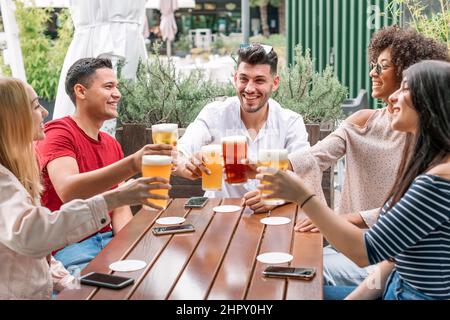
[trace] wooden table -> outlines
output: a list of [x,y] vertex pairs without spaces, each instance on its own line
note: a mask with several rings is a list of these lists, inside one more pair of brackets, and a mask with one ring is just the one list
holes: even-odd
[[[272,211],[271,216],[288,217],[292,223],[279,226],[267,226],[259,222],[266,214],[254,215],[248,207],[233,213],[213,213],[213,207],[222,204],[240,205],[241,199],[210,199],[203,209],[184,209],[185,199],[173,199],[165,211],[161,212],[146,210],[139,211],[127,226],[123,228],[96,258],[83,270],[83,274],[93,271],[135,278],[135,284],[119,290],[114,290],[83,285],[79,290],[65,290],[58,295],[59,300],[82,299],[230,299],[242,300],[267,299],[272,300],[295,299],[322,299],[322,246],[323,240],[320,234],[294,232],[293,228],[296,220],[300,214],[296,204],[287,204]],[[273,278],[266,278],[261,274],[267,265],[257,261],[256,257],[262,252],[289,252],[295,256],[290,266],[311,266],[316,268],[316,276],[310,281]],[[186,223],[192,223],[197,230],[192,233],[155,236],[151,231],[156,219],[165,216],[182,216],[186,218]],[[113,262],[124,259],[137,259],[147,262],[147,268],[132,272],[112,272],[108,266]]]

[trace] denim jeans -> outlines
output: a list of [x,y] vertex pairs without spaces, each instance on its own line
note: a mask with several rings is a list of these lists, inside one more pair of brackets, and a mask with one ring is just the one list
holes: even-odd
[[389,277],[386,286],[385,291],[383,295],[383,300],[434,300],[434,299],[419,291],[411,286],[401,278],[396,270],[394,270]]
[[68,246],[57,252],[54,256],[55,259],[61,261],[65,268],[69,268],[71,266],[78,266],[81,270],[85,268],[88,263],[95,258],[98,254],[112,239],[112,231],[102,233],[98,233],[78,243],[75,243]]

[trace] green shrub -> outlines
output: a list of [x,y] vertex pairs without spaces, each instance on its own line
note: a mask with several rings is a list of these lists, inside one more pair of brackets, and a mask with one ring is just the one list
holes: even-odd
[[280,86],[273,96],[282,106],[292,110],[302,115],[306,124],[307,123],[333,122],[344,117],[341,108],[341,104],[347,94],[347,88],[341,84],[334,76],[332,68],[328,66],[322,73],[314,72],[313,63],[310,56],[310,49],[306,50],[305,55],[302,54],[302,48],[298,45],[295,49],[295,53],[294,64],[290,67],[283,67],[280,71]]
[[47,36],[45,34],[47,24],[50,19],[53,9],[47,8],[25,7],[23,1],[16,1],[16,17],[19,29],[19,35],[27,81],[36,91],[39,97],[49,100],[53,100],[56,96],[59,78],[66,53],[72,39],[73,27],[68,10],[62,10],[59,14],[60,25],[57,30],[58,34],[57,38],[53,40]]
[[410,17],[408,25],[427,36],[437,39],[446,43],[450,51],[450,1],[438,0],[439,4],[439,9],[433,13],[431,12],[427,13],[430,6],[429,1],[417,0],[392,0],[389,6],[390,11],[397,17],[401,17],[405,14],[409,15]]
[[136,80],[124,79],[121,75],[119,66],[119,89],[122,94],[119,110],[119,120],[123,123],[142,123],[149,127],[153,124],[160,123],[178,123],[181,127],[185,127],[192,122],[204,106],[221,96],[235,95],[232,84],[224,85],[205,80],[202,70],[196,70],[186,77],[177,74],[172,59],[164,63],[159,55],[160,45],[156,44],[153,49],[154,55],[148,62],[139,61]]

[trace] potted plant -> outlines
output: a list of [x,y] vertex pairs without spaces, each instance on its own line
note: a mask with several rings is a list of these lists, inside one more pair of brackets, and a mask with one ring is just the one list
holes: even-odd
[[[202,70],[195,70],[188,75],[182,75],[177,72],[171,59],[164,61],[159,55],[160,44],[156,44],[153,49],[153,57],[147,61],[139,61],[136,79],[123,79],[120,74],[121,64],[118,68],[119,82],[119,90],[123,93],[119,108],[119,123],[116,133],[116,138],[121,143],[125,156],[136,151],[144,145],[151,142],[151,125],[161,123],[178,123],[180,135],[184,132],[185,128],[192,122],[203,107],[217,98],[235,94],[232,84],[225,85],[206,80]],[[189,195],[202,195],[200,180],[194,182],[178,177],[173,177],[170,184],[178,186],[171,190],[171,197],[178,197],[188,194],[183,191],[190,191]]]

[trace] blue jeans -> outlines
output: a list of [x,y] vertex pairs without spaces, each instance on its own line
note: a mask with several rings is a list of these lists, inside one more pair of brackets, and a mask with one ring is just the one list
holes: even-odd
[[414,288],[402,279],[401,278],[395,268],[389,277],[386,286],[383,296],[383,300],[435,300],[431,297],[430,297]]
[[95,258],[98,254],[112,239],[112,231],[102,233],[98,233],[78,243],[75,243],[68,246],[57,252],[54,256],[55,259],[61,261],[65,268],[69,268],[71,266],[78,266],[81,270],[85,268],[88,263]]
[[324,295],[324,300],[344,300],[344,298],[348,296],[352,291],[356,289],[356,286],[340,286],[324,285],[323,289]]
[[375,266],[370,266],[363,268],[358,266],[351,260],[331,246],[327,246],[323,248],[323,266],[324,284],[331,286],[357,286],[367,277],[374,267]]
[[[397,271],[395,269],[390,275],[386,283],[385,290],[383,296],[383,300],[434,300],[434,299],[419,291],[411,286],[402,279],[400,277]],[[356,286],[332,286],[324,285],[324,300],[342,300],[356,288]]]

